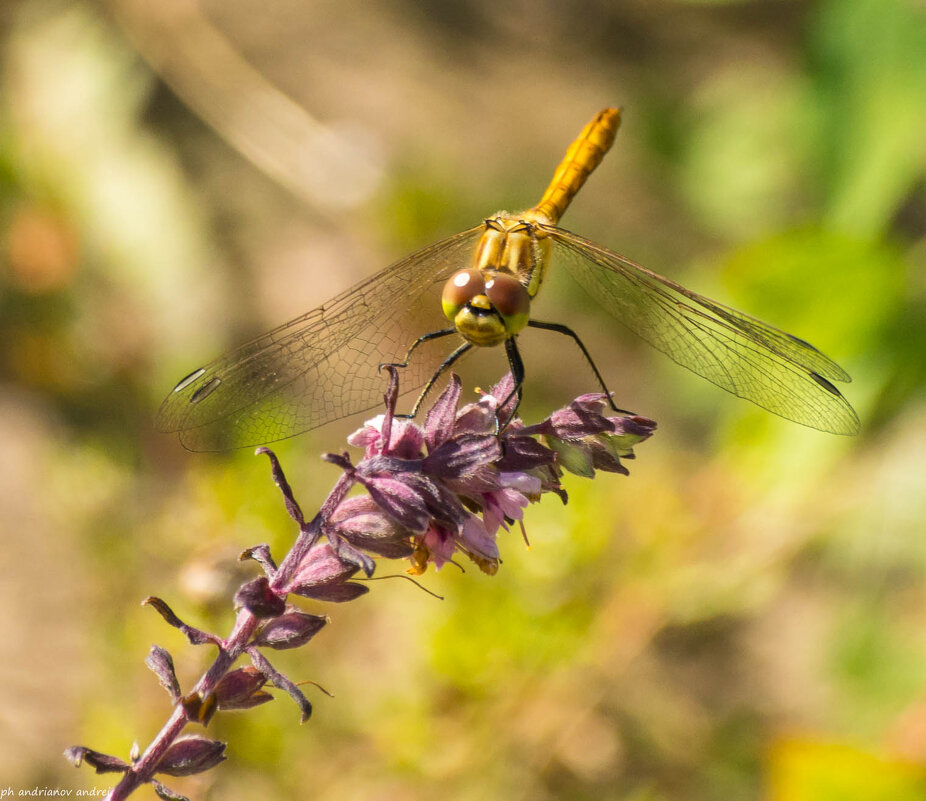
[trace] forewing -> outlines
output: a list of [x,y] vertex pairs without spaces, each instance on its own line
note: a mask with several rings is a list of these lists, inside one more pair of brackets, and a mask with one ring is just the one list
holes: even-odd
[[[161,431],[179,431],[183,445],[191,450],[212,451],[267,443],[283,439],[381,404],[386,382],[378,367],[380,363],[401,361],[416,336],[450,326],[441,313],[440,294],[444,282],[454,271],[470,264],[475,245],[484,227],[475,227],[408,256],[315,309],[251,341],[194,372],[181,381],[161,405],[156,423]],[[426,343],[417,349],[409,366],[399,373],[402,393],[419,388],[458,342],[456,335]]]
[[685,367],[730,392],[787,419],[830,433],[855,434],[859,428],[858,416],[830,380],[850,381],[844,370],[810,344],[761,321],[699,295],[600,246],[554,226],[542,226],[557,246],[555,256],[602,306],[643,339]]

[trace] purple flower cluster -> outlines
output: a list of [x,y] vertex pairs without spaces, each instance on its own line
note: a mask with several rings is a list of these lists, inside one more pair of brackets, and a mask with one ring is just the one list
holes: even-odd
[[[385,411],[350,436],[347,442],[365,452],[355,465],[346,454],[324,456],[343,473],[314,519],[306,521],[274,454],[264,447],[257,450],[269,457],[275,481],[300,532],[295,543],[278,568],[266,544],[249,548],[241,556],[259,562],[264,574],[245,583],[235,594],[236,623],[227,638],[186,625],[161,598],[145,600],[194,645],[212,645],[219,650],[213,664],[188,693],[183,694],[168,651],[153,645],[147,663],[175,704],[172,715],[143,754],[132,753],[130,762],[78,745],[65,751],[75,766],[85,762],[100,772],[120,773],[123,777],[106,798],[115,801],[126,798],[141,785],[149,782],[161,798],[182,801],[183,797],[161,783],[155,776],[184,776],[206,771],[224,760],[225,744],[199,735],[180,736],[189,723],[206,726],[217,711],[250,709],[273,699],[265,684],[283,690],[298,704],[304,722],[313,708],[296,683],[275,669],[264,652],[302,647],[327,624],[327,618],[302,611],[289,601],[290,595],[330,602],[347,602],[367,593],[370,585],[354,580],[358,573],[372,576],[376,558],[410,559],[409,573],[421,574],[430,562],[439,568],[460,553],[491,575],[499,566],[498,532],[523,521],[524,509],[550,491],[567,501],[561,482],[563,469],[590,478],[598,471],[628,473],[621,460],[633,458],[632,447],[652,434],[657,424],[639,416],[608,416],[607,396],[600,394],[583,395],[536,426],[527,426],[513,417],[514,387],[510,374],[475,402],[460,407],[461,383],[455,375],[426,415],[423,426],[396,416],[397,374],[392,369]],[[252,665],[233,669],[236,660],[246,654]],[[365,494],[349,495],[358,486]]]
[[[348,518],[356,509],[368,531],[413,544],[411,573],[422,573],[430,562],[439,568],[459,552],[471,559],[486,573],[495,574],[499,561],[497,531],[523,519],[524,509],[547,492],[556,492],[565,503],[566,495],[560,484],[563,469],[591,478],[597,470],[628,473],[620,458],[633,458],[632,446],[653,434],[655,422],[638,416],[607,417],[607,397],[600,393],[584,395],[540,424],[528,427],[515,418],[499,433],[497,420],[509,418],[511,401],[501,408],[506,399],[512,397],[513,381],[510,374],[477,401],[459,408],[461,383],[455,375],[428,413],[423,426],[394,416],[395,389],[387,397],[387,412],[371,420],[347,439],[350,444],[365,449],[364,458],[353,468],[344,459],[337,460],[367,492],[367,497],[350,499],[342,505]],[[337,515],[332,522],[337,531],[350,539],[351,524]],[[353,540],[354,544],[368,549],[368,544]]]

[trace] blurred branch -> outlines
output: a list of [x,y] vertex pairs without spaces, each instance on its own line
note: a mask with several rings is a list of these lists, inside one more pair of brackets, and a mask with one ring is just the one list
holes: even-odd
[[381,168],[361,149],[313,118],[302,106],[270,83],[205,16],[195,0],[108,0],[108,4],[129,40],[159,76],[195,114],[212,126],[219,136],[265,174],[322,213],[330,216],[342,208],[356,206],[371,194],[381,179]]

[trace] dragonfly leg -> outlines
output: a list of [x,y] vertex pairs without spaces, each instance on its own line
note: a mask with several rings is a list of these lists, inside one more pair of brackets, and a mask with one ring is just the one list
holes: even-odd
[[[396,417],[411,419],[417,416],[419,410],[427,394],[445,371],[455,363],[462,356],[474,346],[470,342],[464,342],[447,357],[441,364],[425,385],[415,403],[411,412],[407,414],[395,414]],[[452,329],[448,332],[437,332],[429,338],[436,338],[437,334],[451,333],[456,329]],[[419,342],[425,341],[425,337],[421,337],[412,347],[409,352],[409,354]],[[396,366],[407,366],[407,358],[405,365],[393,365]]]
[[[415,340],[406,352],[402,362],[381,363],[377,366],[380,371],[385,367],[404,368],[408,366],[411,356],[418,346],[426,342],[456,333],[456,328],[448,328],[422,335]],[[443,369],[444,365],[440,367]]]
[[500,426],[499,431],[503,430],[509,425],[516,415],[522,399],[522,393],[525,374],[523,362],[514,337],[510,337],[505,342],[506,354],[514,383],[514,387],[505,400],[497,408],[502,409],[516,396],[517,400],[503,425]]
[[602,377],[589,352],[579,337],[573,330],[566,326],[561,324],[544,322],[533,320],[529,320],[527,326],[557,332],[571,337],[576,343],[582,352],[594,373],[598,382],[607,398],[610,405],[613,411],[623,414],[633,415],[634,413],[617,407],[614,402],[612,395]]

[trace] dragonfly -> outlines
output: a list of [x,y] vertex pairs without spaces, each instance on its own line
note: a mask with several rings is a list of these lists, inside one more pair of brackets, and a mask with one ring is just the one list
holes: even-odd
[[475,226],[411,254],[320,306],[252,340],[181,379],[161,405],[156,424],[161,431],[177,432],[188,450],[215,451],[275,442],[380,405],[384,386],[381,368],[385,363],[401,366],[403,392],[425,387],[411,413],[416,414],[426,393],[459,358],[479,348],[504,347],[519,398],[525,372],[516,341],[529,327],[569,335],[591,365],[608,398],[612,397],[579,336],[567,324],[534,320],[529,312],[551,266],[561,264],[601,306],[637,335],[682,366],[731,393],[791,421],[826,432],[849,435],[859,432],[858,415],[833,383],[852,381],[843,369],[808,342],[725,305],[698,294],[598,244],[557,226],[568,205],[611,147],[621,120],[620,109],[608,108],[598,113],[571,144],[538,204],[521,213],[499,212]]

